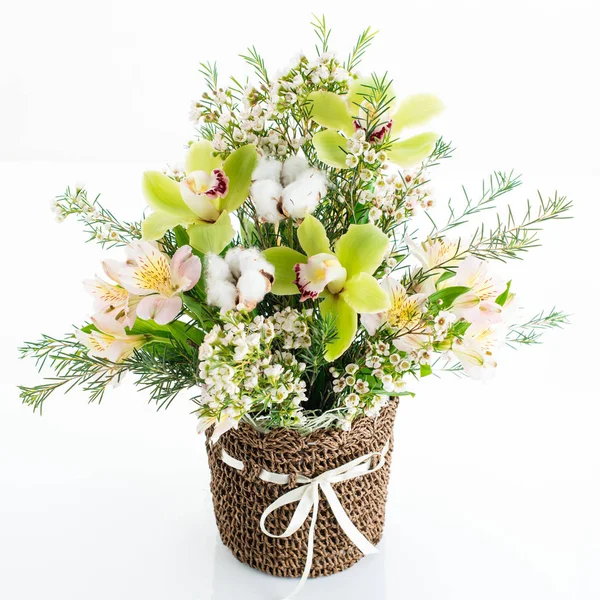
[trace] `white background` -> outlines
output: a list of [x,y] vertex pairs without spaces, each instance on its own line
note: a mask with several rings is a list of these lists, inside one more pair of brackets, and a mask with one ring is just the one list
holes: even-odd
[[496,380],[487,385],[450,378],[421,382],[418,397],[401,402],[386,530],[381,555],[368,558],[346,573],[308,583],[303,597],[316,599],[505,600],[591,600],[600,597],[600,395],[597,388],[599,187],[598,150],[598,18],[593,1],[416,2],[351,4],[330,1],[272,2],[134,1],[37,0],[11,4],[0,22],[0,156],[2,235],[2,393],[0,405],[0,597],[7,600],[130,600],[276,599],[291,591],[294,583],[265,576],[237,563],[219,542],[211,511],[205,453],[184,400],[158,414],[129,383],[109,394],[101,406],[89,405],[79,391],[49,399],[42,418],[20,405],[15,385],[37,381],[33,365],[16,361],[16,346],[42,332],[59,335],[87,317],[91,306],[79,282],[98,271],[102,250],[85,244],[77,223],[54,224],[47,203],[67,185],[81,180],[123,219],[138,218],[144,205],[139,186],[142,170],[177,161],[193,127],[187,120],[188,104],[202,92],[197,62],[218,57],[223,74],[246,73],[237,53],[253,43],[263,52],[272,71],[284,66],[295,51],[311,49],[310,12],[326,12],[335,29],[333,44],[344,56],[360,30],[370,23],[382,31],[363,68],[390,71],[399,94],[429,90],[441,96],[449,108],[435,126],[458,147],[454,159],[434,173],[439,202],[460,197],[460,182],[477,191],[480,179],[495,169],[517,169],[526,183],[511,196],[517,213],[538,188],[547,196],[557,190],[575,200],[574,220],[550,225],[542,236],[546,247],[507,267],[526,314],[557,305],[573,315],[570,328],[549,334],[543,346],[505,354]]

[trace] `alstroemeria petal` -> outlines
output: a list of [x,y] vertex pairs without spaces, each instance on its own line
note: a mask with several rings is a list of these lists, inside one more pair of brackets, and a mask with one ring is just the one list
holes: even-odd
[[366,273],[360,273],[345,282],[341,296],[357,313],[378,313],[389,309],[391,304],[389,295],[380,286],[378,282],[373,276]]
[[311,215],[307,215],[302,223],[298,228],[297,232],[299,241],[301,246],[308,256],[310,256],[321,253],[331,253],[329,241],[325,228],[320,221]]
[[354,133],[353,119],[347,103],[343,97],[332,92],[322,91],[310,93],[308,99],[312,104],[311,119],[321,126],[343,132],[350,136]]
[[348,168],[346,164],[346,154],[343,149],[346,147],[346,139],[336,131],[329,129],[317,133],[313,136],[312,141],[318,157],[320,161],[331,167],[344,169]]
[[444,106],[440,99],[432,94],[417,94],[406,97],[401,102],[392,118],[393,122],[392,129],[392,137],[395,137],[403,128],[421,125],[433,118],[443,111]]
[[342,265],[346,268],[349,279],[359,273],[364,272],[370,275],[374,273],[384,259],[389,243],[389,239],[379,228],[372,224],[350,225],[348,231],[338,239],[335,249],[335,253]]
[[180,215],[168,213],[161,211],[156,211],[147,216],[142,223],[142,239],[150,241],[157,240],[163,237],[167,230],[171,229],[181,224],[186,224],[193,221],[193,216],[189,219],[183,219]]
[[171,276],[173,285],[179,290],[184,291],[188,291],[196,285],[200,277],[202,270],[202,264],[200,258],[192,253],[192,250],[189,244],[181,247],[176,251],[171,260]]
[[213,155],[214,150],[211,143],[207,140],[202,140],[192,144],[189,149],[186,158],[185,172],[188,174],[194,171],[203,171],[209,173],[221,166],[222,160],[217,156]]
[[258,161],[258,156],[256,148],[253,144],[248,144],[237,149],[227,158],[223,164],[223,169],[229,180],[229,190],[222,202],[222,207],[229,212],[232,212],[240,207],[248,197],[252,178],[252,174]]
[[426,133],[422,133],[398,142],[394,142],[386,152],[388,159],[392,162],[402,167],[410,167],[419,164],[430,155],[434,148],[437,140],[439,136],[431,131]]
[[191,246],[197,250],[204,254],[209,253],[219,254],[235,236],[235,231],[232,226],[231,219],[227,211],[223,211],[215,223],[195,223],[189,226],[187,230]]
[[155,295],[147,296],[141,300],[137,308],[137,314],[140,319],[148,320],[153,319],[157,324],[166,325],[175,319],[179,313],[182,307],[182,297],[178,295],[166,298],[156,294]]
[[330,362],[342,355],[348,348],[352,342],[356,334],[357,328],[357,313],[339,295],[335,296],[331,295],[321,301],[319,307],[323,316],[331,316],[335,317],[335,322],[338,338],[328,345],[325,355],[325,359]]
[[186,205],[181,195],[179,183],[171,179],[161,172],[153,171],[144,172],[143,179],[143,189],[148,205],[156,211],[164,212],[186,218],[194,218],[194,214]]
[[272,247],[263,251],[263,255],[268,262],[274,267],[275,271],[274,280],[271,292],[277,295],[291,295],[300,293],[298,288],[294,282],[296,278],[296,274],[294,270],[295,265],[299,263],[306,263],[308,259],[306,256],[288,247]]

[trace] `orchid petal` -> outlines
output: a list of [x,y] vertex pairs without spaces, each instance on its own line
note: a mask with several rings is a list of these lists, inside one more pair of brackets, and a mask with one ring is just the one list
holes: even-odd
[[189,149],[186,158],[185,172],[188,174],[195,171],[203,171],[209,173],[221,166],[222,162],[219,156],[214,156],[214,151],[211,143],[207,140],[202,140],[192,144]]
[[148,205],[156,211],[164,212],[186,218],[195,218],[194,214],[186,205],[181,195],[179,183],[171,179],[161,172],[153,171],[144,172],[143,181],[143,189]]
[[342,96],[332,92],[322,91],[310,93],[308,99],[312,104],[311,119],[323,127],[341,131],[350,136],[354,133],[353,119],[347,103]]
[[392,118],[393,122],[392,129],[392,137],[394,137],[404,128],[422,125],[442,112],[444,106],[440,99],[431,94],[416,94],[407,97],[401,102]]
[[390,298],[386,291],[381,288],[378,282],[373,276],[366,273],[360,273],[345,282],[341,295],[348,305],[352,307],[357,313],[378,313],[386,310],[390,308]]
[[312,141],[318,157],[320,161],[331,167],[345,169],[349,167],[346,164],[346,154],[343,149],[346,145],[346,139],[336,131],[330,129],[318,132],[313,136]]
[[331,253],[329,241],[325,228],[320,221],[311,215],[307,215],[302,223],[298,228],[297,232],[299,241],[302,248],[308,256],[310,256],[321,253]]
[[263,251],[263,255],[268,262],[274,267],[275,271],[274,280],[271,292],[277,295],[291,295],[299,293],[299,289],[295,283],[296,275],[294,268],[296,264],[303,264],[307,263],[307,257],[299,252],[287,247],[272,247]]
[[258,154],[254,145],[248,144],[237,149],[227,158],[223,164],[223,169],[229,180],[229,190],[222,205],[225,210],[232,212],[240,207],[248,197],[252,178],[252,174],[258,161]]
[[197,250],[204,254],[209,253],[219,254],[229,243],[235,235],[235,231],[232,226],[231,219],[227,211],[223,211],[215,223],[211,223],[201,222],[190,225],[187,230],[191,246]]
[[388,249],[389,239],[379,228],[372,224],[352,224],[348,230],[338,241],[335,248],[335,253],[342,265],[346,268],[349,279],[359,273],[364,272],[370,275],[374,273],[383,260]]
[[336,294],[340,292],[343,287],[346,280],[346,270],[340,263],[336,257],[329,253],[321,253],[309,257],[307,264],[299,263],[295,265],[294,270],[296,274],[295,284],[296,284],[301,293],[301,302],[310,299],[315,299],[327,288],[329,292]]
[[163,237],[166,232],[167,231],[181,224],[186,224],[193,221],[193,216],[186,220],[179,215],[160,211],[156,211],[147,216],[142,223],[142,239],[150,241],[157,240]]
[[137,308],[137,314],[140,319],[148,320],[153,319],[157,324],[166,325],[175,319],[179,313],[182,307],[182,300],[181,296],[177,295],[167,298],[156,294],[143,298],[140,302]]
[[388,159],[392,162],[402,167],[410,167],[419,164],[430,155],[435,147],[438,135],[432,132],[422,133],[398,142],[394,142],[386,152]]
[[210,222],[214,222],[219,218],[220,212],[217,208],[218,198],[212,198],[206,193],[212,184],[212,179],[211,175],[202,171],[196,171],[189,174],[184,180],[180,182],[180,193],[184,202],[193,214],[203,221]]
[[322,315],[326,317],[331,316],[335,317],[335,324],[337,332],[337,339],[327,345],[327,349],[325,355],[325,359],[330,362],[336,359],[344,353],[351,344],[355,336],[357,329],[357,312],[347,304],[345,300],[338,295],[330,295],[323,300],[319,305]]

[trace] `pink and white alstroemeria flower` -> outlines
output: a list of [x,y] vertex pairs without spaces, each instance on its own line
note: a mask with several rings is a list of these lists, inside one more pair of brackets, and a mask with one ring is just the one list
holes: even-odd
[[404,241],[409,249],[412,256],[417,259],[420,264],[422,271],[430,276],[418,286],[418,291],[428,295],[433,294],[436,290],[435,281],[444,272],[444,268],[455,266],[460,262],[457,257],[459,253],[459,242],[443,238],[427,239],[423,242],[417,244],[407,235]]
[[200,259],[192,253],[191,246],[183,246],[177,250],[172,259],[160,252],[154,244],[142,241],[128,246],[126,250],[127,260],[124,264],[114,261],[105,261],[105,268],[110,275],[132,294],[143,297],[137,306],[137,316],[142,319],[152,319],[159,324],[167,324],[176,318],[182,307],[181,293],[194,287],[200,278],[202,265]]
[[473,256],[469,256],[460,263],[456,272],[456,276],[443,282],[440,287],[455,286],[464,286],[470,288],[470,291],[458,297],[453,305],[452,312],[472,323],[497,323],[503,320],[503,307],[495,301],[506,290],[506,282],[494,278],[490,272],[490,266],[488,262]]
[[301,293],[301,301],[318,298],[316,297],[327,288],[332,294],[337,294],[342,288],[346,280],[347,274],[346,270],[334,255],[326,253],[321,253],[313,256],[309,257],[306,264],[300,263],[296,264],[294,268],[296,274],[296,278],[294,282],[298,287]]
[[[142,297],[131,294],[121,285],[108,282],[97,276],[94,280],[84,280],[84,288],[94,297],[94,310],[96,313],[109,315],[119,323],[127,327],[132,327],[136,318],[136,308]],[[105,268],[106,274],[112,279],[117,276],[113,273],[112,276]]]
[[361,314],[361,322],[370,335],[374,335],[377,330],[384,325],[401,333],[411,332],[417,328],[421,320],[422,306],[427,299],[427,295],[422,293],[409,295],[399,281],[389,275],[380,281],[380,286],[388,295],[392,306],[386,311],[373,314]]
[[220,211],[215,201],[226,196],[229,189],[229,180],[225,173],[222,169],[215,169],[210,173],[198,170],[190,173],[180,182],[180,190],[182,198],[186,205],[197,215],[203,220],[209,222],[216,222],[220,215]]
[[132,354],[134,350],[143,346],[149,339],[144,335],[127,335],[124,325],[116,321],[112,316],[105,314],[100,314],[91,318],[93,325],[99,330],[86,333],[82,331],[77,331],[75,335],[82,344],[87,347],[90,355],[117,363],[125,359]]
[[493,326],[489,325],[471,325],[465,334],[462,340],[455,339],[452,350],[462,365],[465,372],[473,378],[483,380],[493,378],[497,366],[496,353],[499,347],[503,345],[506,335],[506,328]]

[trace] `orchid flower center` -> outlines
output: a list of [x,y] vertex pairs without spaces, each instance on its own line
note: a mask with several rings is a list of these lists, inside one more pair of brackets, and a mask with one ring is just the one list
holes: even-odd
[[322,253],[310,257],[306,264],[298,263],[295,267],[296,277],[295,282],[301,293],[301,302],[310,299],[314,299],[327,288],[330,293],[335,294],[340,292],[346,280],[346,270],[335,256],[327,253]]

